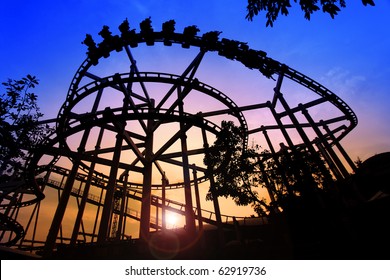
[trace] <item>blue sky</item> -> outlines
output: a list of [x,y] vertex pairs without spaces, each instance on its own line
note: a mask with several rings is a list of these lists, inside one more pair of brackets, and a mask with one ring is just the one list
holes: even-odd
[[150,15],[155,30],[159,30],[163,22],[172,19],[176,20],[176,29],[179,33],[187,25],[197,25],[201,33],[217,30],[223,32],[221,36],[231,39],[247,42],[251,48],[266,51],[270,57],[284,63],[321,83],[342,98],[357,114],[359,121],[358,127],[343,140],[343,144],[354,160],[358,157],[365,159],[372,155],[390,150],[390,127],[388,123],[390,116],[389,78],[390,74],[390,0],[377,1],[376,7],[364,7],[360,1],[347,1],[347,7],[333,20],[327,15],[320,12],[313,15],[311,21],[306,21],[298,7],[292,9],[289,16],[279,18],[273,28],[265,28],[265,15],[261,14],[252,22],[246,21],[246,1],[150,1],[146,0],[106,1],[71,0],[67,1],[23,1],[16,0],[3,2],[0,11],[0,47],[0,80],[4,81],[8,78],[17,79],[29,73],[38,77],[40,84],[36,91],[39,95],[40,107],[47,118],[55,117],[64,99],[73,75],[86,56],[86,47],[80,43],[88,32],[100,41],[97,34],[103,25],[109,25],[115,33],[116,28],[125,18],[129,20],[131,27],[139,30],[138,23]]

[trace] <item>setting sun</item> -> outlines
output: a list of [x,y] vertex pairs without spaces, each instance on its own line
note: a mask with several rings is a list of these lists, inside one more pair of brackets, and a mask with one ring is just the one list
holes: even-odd
[[167,227],[168,229],[172,228],[176,228],[178,225],[179,219],[177,215],[178,214],[176,214],[169,212],[166,215],[166,219]]

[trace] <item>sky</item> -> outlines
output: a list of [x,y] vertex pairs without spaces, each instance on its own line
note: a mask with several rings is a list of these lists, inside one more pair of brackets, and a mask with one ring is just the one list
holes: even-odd
[[34,75],[41,81],[36,91],[39,97],[38,102],[46,118],[55,118],[63,102],[71,80],[77,69],[86,56],[86,47],[81,44],[87,32],[99,41],[98,33],[104,24],[110,26],[112,31],[127,17],[131,26],[139,31],[139,22],[150,16],[155,30],[159,30],[163,22],[172,19],[176,20],[176,31],[180,32],[187,25],[197,25],[201,34],[210,31],[223,31],[220,36],[248,43],[251,48],[266,51],[269,57],[284,63],[319,82],[342,98],[357,114],[359,124],[342,142],[354,161],[358,157],[363,160],[375,154],[390,151],[390,128],[387,122],[390,116],[389,102],[390,48],[390,1],[376,1],[376,7],[365,7],[358,1],[347,1],[347,8],[343,9],[333,20],[327,15],[320,12],[313,14],[311,20],[307,21],[298,7],[294,7],[288,16],[280,16],[273,27],[265,27],[265,16],[263,12],[251,22],[245,19],[246,11],[245,1],[103,1],[73,0],[65,1],[5,1],[0,10],[0,47],[0,80],[5,82],[8,78],[17,79],[29,74]]
[[[349,105],[358,117],[358,126],[342,140],[342,144],[353,160],[359,158],[364,160],[376,154],[390,151],[390,126],[387,122],[390,118],[390,54],[390,0],[376,1],[376,7],[364,7],[360,1],[347,0],[347,8],[343,9],[335,19],[321,12],[314,13],[311,20],[307,21],[298,7],[294,7],[288,16],[280,16],[272,27],[265,27],[265,14],[261,13],[251,22],[245,19],[246,11],[246,1],[223,0],[199,1],[116,0],[106,1],[97,0],[25,1],[3,1],[0,11],[0,81],[5,81],[9,78],[18,79],[28,74],[35,75],[41,82],[36,90],[39,105],[46,118],[55,118],[65,99],[71,79],[80,65],[86,57],[86,46],[81,43],[88,32],[99,42],[98,33],[104,25],[108,25],[115,34],[116,28],[124,19],[128,19],[131,27],[139,31],[139,22],[151,16],[153,28],[160,31],[162,22],[172,19],[176,20],[176,31],[181,32],[185,26],[196,25],[200,30],[200,34],[210,31],[223,31],[220,37],[246,42],[252,49],[265,51],[269,57],[286,64],[322,84],[335,93]],[[214,77],[210,77],[210,83],[217,79],[231,79],[235,73],[223,72],[223,65]],[[148,67],[149,62],[147,57],[139,57],[138,68]],[[232,99],[246,99],[249,103],[251,96],[232,96]],[[159,66],[171,67],[166,62]],[[210,76],[214,76],[214,72],[209,71]]]

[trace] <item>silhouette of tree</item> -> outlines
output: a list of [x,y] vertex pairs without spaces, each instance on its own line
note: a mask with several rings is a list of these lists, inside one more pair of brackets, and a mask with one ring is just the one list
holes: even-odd
[[213,145],[208,150],[204,159],[204,163],[208,166],[212,173],[215,182],[213,190],[211,186],[205,199],[211,200],[215,196],[231,197],[237,205],[252,205],[257,214],[261,216],[266,214],[272,210],[266,202],[264,198],[260,198],[257,189],[260,185],[258,183],[258,158],[255,149],[244,148],[244,140],[242,130],[231,122],[223,121],[221,125],[222,128]]
[[[247,11],[246,19],[252,21],[254,17],[260,13],[258,12],[266,11],[266,20],[267,18],[266,26],[272,26],[280,14],[287,16],[291,7],[291,0],[248,0]],[[304,17],[308,20],[310,20],[311,15],[315,12],[319,11],[321,7],[323,12],[329,14],[333,18],[337,15],[341,8],[346,8],[346,0],[300,0],[301,1],[294,0],[295,4],[298,2],[301,8],[304,13]],[[367,6],[368,5],[374,6],[375,4],[373,0],[362,0],[363,5]]]
[[47,125],[39,125],[38,120],[43,116],[37,104],[37,95],[29,90],[38,85],[38,81],[35,76],[28,75],[19,80],[8,79],[8,81],[1,84],[5,87],[5,93],[0,93],[0,173],[2,184],[12,177],[20,176],[21,168],[28,156],[28,151],[36,147],[41,140],[51,132],[51,128]]
[[258,181],[263,184],[268,184],[268,188],[271,188],[273,195],[274,202],[277,207],[285,208],[287,204],[295,200],[300,201],[301,206],[315,208],[321,205],[321,196],[330,189],[334,183],[329,170],[318,154],[309,152],[304,146],[296,146],[294,152],[283,146],[275,156],[266,150],[260,153],[261,161],[258,163],[262,165],[262,172]]
[[[246,148],[243,144],[244,140],[242,130],[231,122],[222,121],[221,130],[212,146],[207,151],[204,162],[208,167],[214,179],[214,186],[210,187],[206,199],[211,200],[215,196],[231,197],[237,205],[251,205],[259,216],[267,215],[279,209],[285,209],[297,201],[304,207],[317,208],[321,203],[321,193],[326,192],[333,180],[329,171],[318,154],[313,154],[303,147],[297,147],[293,152],[284,147],[275,155],[266,150],[259,152],[259,147]],[[271,201],[259,197],[259,188],[267,188]]]

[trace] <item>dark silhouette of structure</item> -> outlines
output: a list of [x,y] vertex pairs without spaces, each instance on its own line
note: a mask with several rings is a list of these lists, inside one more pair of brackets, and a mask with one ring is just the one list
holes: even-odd
[[[3,187],[1,204],[2,244],[46,258],[235,258],[239,257],[268,258],[288,258],[301,257],[293,252],[284,222],[270,223],[271,217],[235,217],[222,214],[216,197],[213,212],[202,209],[199,188],[201,184],[211,184],[213,179],[201,163],[208,146],[221,129],[215,120],[232,119],[244,132],[244,147],[248,145],[249,137],[258,137],[258,142],[269,150],[275,161],[283,150],[294,151],[301,148],[319,155],[333,178],[339,181],[347,180],[356,167],[339,142],[357,125],[357,119],[350,107],[335,94],[317,82],[297,71],[268,57],[264,52],[251,49],[244,43],[219,37],[220,32],[209,32],[199,36],[197,26],[186,27],[182,33],[176,33],[174,20],[164,23],[161,31],[153,31],[150,18],[140,23],[140,33],[130,29],[127,19],[119,27],[120,35],[113,35],[105,25],[101,32],[102,41],[97,45],[89,34],[83,43],[88,47],[87,57],[76,72],[70,84],[68,93],[55,121],[57,131],[43,143],[42,148],[33,152],[26,168],[26,177],[11,185]],[[205,57],[209,53],[235,61],[275,82],[271,98],[239,107],[228,95],[198,79],[198,72]],[[132,49],[142,44],[171,46],[176,45],[197,50],[195,56],[182,73],[140,72]],[[98,67],[115,55],[114,60],[128,65],[128,72],[107,74]],[[43,194],[52,199],[58,194],[58,200],[48,224],[43,221]],[[173,212],[185,217],[185,228],[167,229],[166,212]],[[306,95],[294,105],[288,102],[289,85],[299,86]],[[211,101],[216,104],[214,108],[194,112],[194,98],[198,103]],[[166,198],[169,191],[182,189],[185,203]],[[131,220],[139,222],[139,238],[134,238],[127,233],[129,227],[133,227]],[[280,183],[277,192],[288,191],[288,184]],[[257,115],[256,121],[248,123],[247,114]],[[19,219],[27,207],[29,211],[28,218]],[[271,121],[263,122],[263,114],[269,114]],[[275,189],[269,188],[270,196],[277,195]],[[64,223],[69,221],[72,226],[65,228]],[[246,254],[236,254],[241,250],[246,250]],[[45,231],[44,238],[37,236]],[[282,142],[282,150],[276,148]],[[118,61],[116,55],[123,55]]]

